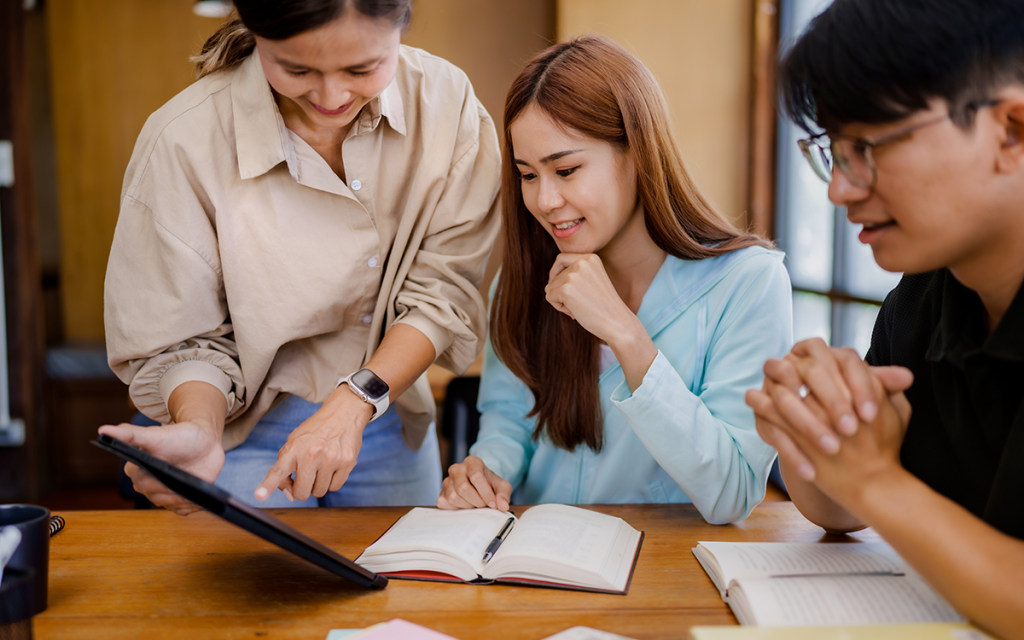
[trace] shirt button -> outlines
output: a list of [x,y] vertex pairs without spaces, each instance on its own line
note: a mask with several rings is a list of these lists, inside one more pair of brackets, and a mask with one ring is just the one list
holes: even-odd
[[378,262],[376,258],[374,257],[375,258],[370,258],[367,263],[368,267],[373,268],[377,266]]
[[372,320],[372,316],[371,315],[367,315],[362,318],[362,322],[365,324],[370,324]]
[[362,185],[360,180],[353,180],[350,185],[350,188],[355,191],[356,191],[360,190]]

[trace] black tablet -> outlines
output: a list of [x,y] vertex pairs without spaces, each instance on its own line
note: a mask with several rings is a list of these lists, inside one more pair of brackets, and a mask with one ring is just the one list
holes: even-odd
[[258,509],[244,503],[227,492],[138,448],[101,433],[93,443],[143,468],[159,480],[171,490],[199,506],[319,567],[369,589],[383,589],[389,580],[384,576],[370,571]]

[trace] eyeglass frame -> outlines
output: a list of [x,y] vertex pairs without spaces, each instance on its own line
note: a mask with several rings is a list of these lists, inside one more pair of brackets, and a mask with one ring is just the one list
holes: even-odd
[[[873,155],[874,149],[907,136],[917,130],[943,122],[951,117],[949,113],[940,117],[911,125],[899,130],[874,139],[838,134],[830,134],[826,131],[797,141],[798,146],[817,177],[830,184],[834,167],[838,166],[847,178],[855,185],[862,188],[870,189],[874,187],[877,181],[877,169]],[[871,180],[866,184],[852,172],[845,154],[836,152],[836,140],[846,140],[864,148],[862,154],[871,174]],[[994,106],[1003,101],[999,97],[967,104],[967,110],[976,112],[983,108]],[[826,175],[820,171],[811,154],[816,150],[828,166],[829,171]],[[818,140],[825,137],[829,138],[828,155],[825,154],[826,149]]]

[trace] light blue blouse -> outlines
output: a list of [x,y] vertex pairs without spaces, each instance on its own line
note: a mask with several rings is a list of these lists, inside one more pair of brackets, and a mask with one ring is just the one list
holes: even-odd
[[744,404],[744,391],[761,385],[765,359],[784,356],[792,345],[791,285],[780,252],[754,246],[711,259],[687,261],[668,256],[653,281],[637,314],[659,351],[640,387],[632,394],[617,363],[598,378],[605,426],[600,454],[581,444],[573,453],[552,445],[545,436],[532,441],[535,419],[526,417],[534,405],[531,391],[498,360],[487,342],[478,407],[482,414],[479,438],[469,452],[514,486],[513,502],[521,504],[555,503],[586,504],[692,502],[709,523],[722,524],[745,518],[764,497],[768,472],[776,454],[756,433],[752,411]]

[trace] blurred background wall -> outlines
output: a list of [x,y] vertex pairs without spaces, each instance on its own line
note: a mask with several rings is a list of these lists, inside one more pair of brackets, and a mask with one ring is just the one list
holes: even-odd
[[[692,172],[725,214],[745,226],[750,108],[750,40],[753,4],[746,0],[439,0],[417,0],[406,42],[452,61],[468,73],[481,100],[499,124],[506,90],[525,60],[554,40],[595,32],[612,37],[646,63],[661,83],[673,112],[676,132]],[[193,80],[189,59],[220,21],[194,15],[191,0],[162,0],[103,2],[96,0],[45,0],[45,16],[57,182],[44,188],[43,193],[57,193],[55,217],[51,210],[42,241],[48,261],[43,267],[58,278],[61,340],[103,340],[102,307],[103,274],[117,216],[121,180],[137,136],[147,116]]]

